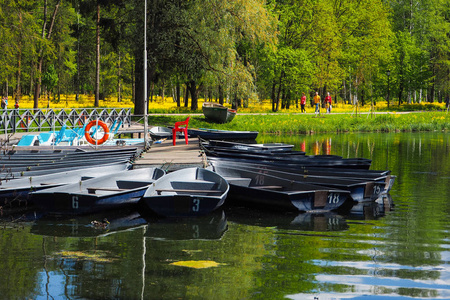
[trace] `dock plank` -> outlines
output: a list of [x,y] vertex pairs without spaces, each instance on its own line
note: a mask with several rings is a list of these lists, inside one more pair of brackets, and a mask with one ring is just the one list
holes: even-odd
[[172,171],[178,169],[186,167],[202,167],[203,165],[197,138],[189,138],[189,145],[186,145],[184,139],[177,140],[177,144],[173,147],[172,140],[167,140],[160,144],[153,144],[151,148],[147,152],[143,153],[142,157],[135,161],[133,165],[134,168],[141,168],[155,166],[169,165],[168,171]]

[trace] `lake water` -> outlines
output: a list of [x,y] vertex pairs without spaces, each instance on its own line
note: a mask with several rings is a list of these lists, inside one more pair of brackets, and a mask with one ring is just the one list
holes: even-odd
[[[39,218],[39,212],[30,211],[9,215],[2,214],[0,225],[0,299],[320,299],[450,299],[450,152],[450,139],[447,133],[394,134],[358,134],[302,136],[260,136],[257,142],[282,142],[294,144],[297,151],[303,149],[309,154],[333,154],[348,157],[364,157],[373,159],[372,169],[390,169],[397,178],[390,195],[372,204],[361,205],[341,214],[285,214],[266,212],[231,206],[204,218],[179,221],[147,219],[135,211],[121,211],[70,219]],[[111,224],[106,228],[91,228],[90,221],[107,217]],[[36,221],[21,222],[25,217],[29,220],[36,216]]]

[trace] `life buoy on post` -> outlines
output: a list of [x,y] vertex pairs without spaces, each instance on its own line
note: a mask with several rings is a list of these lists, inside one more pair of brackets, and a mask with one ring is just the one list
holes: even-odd
[[[87,141],[91,144],[96,145],[100,145],[107,141],[109,137],[109,129],[107,125],[107,124],[102,121],[92,121],[86,126],[85,131],[85,137]],[[90,133],[90,129],[94,126],[96,126],[97,125],[103,128],[104,134],[102,138],[97,140],[92,137]]]

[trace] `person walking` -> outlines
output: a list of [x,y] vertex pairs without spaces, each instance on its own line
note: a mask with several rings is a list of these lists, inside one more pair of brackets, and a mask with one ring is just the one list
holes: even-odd
[[325,98],[325,102],[327,106],[327,113],[331,113],[332,105],[332,99],[329,92],[328,92],[326,97]]
[[321,99],[319,95],[318,96],[318,92],[316,92],[314,97],[313,100],[314,98],[315,108],[315,114],[320,114],[320,107]]
[[306,103],[306,96],[304,92],[302,94],[300,105],[301,103],[301,111],[302,113],[306,113],[305,107]]
[[1,108],[3,109],[7,109],[8,104],[8,100],[7,96],[3,98],[2,97],[1,104]]

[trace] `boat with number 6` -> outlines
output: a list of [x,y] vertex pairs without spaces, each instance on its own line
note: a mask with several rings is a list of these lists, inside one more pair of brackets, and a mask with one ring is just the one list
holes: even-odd
[[165,175],[165,171],[159,168],[141,168],[137,169],[119,172],[87,180],[72,184],[38,191],[31,193],[32,199],[35,205],[42,208],[44,212],[49,214],[66,215],[78,215],[91,213],[129,206],[137,203],[144,194],[149,185],[161,177]]

